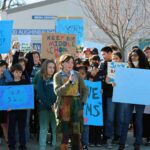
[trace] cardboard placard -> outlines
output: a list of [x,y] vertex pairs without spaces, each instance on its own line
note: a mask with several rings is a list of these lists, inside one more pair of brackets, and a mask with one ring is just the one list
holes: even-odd
[[68,54],[72,54],[74,56],[76,52],[76,39],[75,35],[60,34],[50,33],[43,33],[42,36],[42,44],[41,57],[43,58],[54,59],[58,59],[61,55],[66,53]]

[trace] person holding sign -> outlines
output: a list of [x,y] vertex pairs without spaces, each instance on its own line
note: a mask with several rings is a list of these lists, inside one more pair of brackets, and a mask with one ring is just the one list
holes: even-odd
[[[103,79],[101,70],[99,68],[100,61],[100,57],[97,55],[92,55],[94,56],[90,57],[89,62],[90,60],[90,69],[88,71],[87,79],[93,82],[99,81],[103,81],[101,80]],[[101,139],[103,132],[102,133],[103,127],[98,126],[90,125],[89,130],[89,143],[91,147],[96,146],[98,147],[101,146],[102,138]],[[92,100],[93,101],[95,101],[94,97]],[[103,91],[98,91],[101,92]]]
[[[107,146],[111,148],[112,147],[111,144],[112,140],[105,136],[106,135],[105,130],[106,127],[105,126],[106,119],[107,109],[107,101],[111,100],[109,101],[113,100],[112,99],[113,88],[111,84],[106,83],[105,79],[106,79],[107,74],[108,62],[111,62],[112,60],[112,55],[113,51],[112,50],[109,46],[106,46],[101,49],[101,54],[104,60],[104,61],[100,63],[100,67],[102,79],[103,96],[103,106],[104,122],[104,129],[103,138],[103,142],[105,145],[107,141]],[[111,111],[110,112],[111,114]]]
[[37,92],[38,105],[39,117],[39,123],[40,127],[39,136],[39,150],[45,150],[46,148],[46,142],[47,132],[49,128],[49,123],[51,123],[52,135],[52,144],[55,148],[56,144],[56,120],[54,112],[54,104],[56,100],[56,96],[54,92],[53,85],[53,75],[55,74],[56,70],[56,65],[53,60],[45,60],[42,65],[41,68],[41,69],[36,75],[34,79],[35,80],[37,81],[35,85],[35,88]]
[[[108,101],[107,99],[107,108],[106,121],[106,125],[105,136],[110,139],[112,139],[113,133],[113,129],[114,131],[114,139],[112,141],[113,144],[118,144],[121,132],[121,127],[124,117],[124,112],[125,106],[126,104],[111,102],[113,101],[109,99]],[[122,56],[120,52],[118,51],[116,51],[112,53],[112,63],[121,63],[122,61]],[[106,82],[106,83],[111,84],[113,85],[111,86],[115,86],[115,81],[110,82],[110,78],[107,73]],[[110,112],[111,109],[111,114]],[[111,143],[110,146],[111,148]],[[114,69],[113,71],[115,71]]]
[[[4,85],[8,82],[13,80],[11,76],[11,75],[7,69],[6,69],[8,65],[7,65],[6,61],[2,60],[0,60],[0,85]],[[5,136],[5,141],[8,142],[7,131],[8,133],[7,129],[8,131],[8,128],[7,119],[8,121],[7,116],[7,111],[0,111],[0,124],[3,130],[4,138]]]
[[65,54],[60,57],[60,64],[61,70],[57,73],[54,76],[54,90],[57,96],[56,107],[57,117],[58,121],[57,132],[57,141],[56,150],[67,150],[68,148],[68,143],[69,137],[71,138],[72,150],[80,150],[81,143],[80,139],[81,129],[81,117],[83,120],[83,106],[86,100],[87,96],[87,89],[82,78],[80,76],[74,69],[73,71],[74,63],[74,59],[71,55]]
[[[142,143],[142,139],[143,125],[143,115],[145,106],[143,105],[131,104],[129,104],[126,106],[125,117],[122,128],[121,133],[120,141],[120,145],[118,150],[124,150],[125,148],[125,144],[127,136],[128,128],[130,122],[132,117],[133,110],[135,109],[135,114],[136,118],[135,120],[136,128],[135,141],[134,146],[134,150],[140,150],[140,146]],[[130,68],[136,68],[145,69],[149,69],[149,64],[147,59],[145,55],[141,49],[137,48],[135,48],[129,53],[128,62]]]
[[[15,133],[17,125],[18,125],[19,137],[19,145],[20,143],[19,149],[21,150],[25,150],[26,148],[26,136],[25,132],[26,122],[27,114],[27,110],[11,110],[11,107],[9,111],[8,109],[8,117],[9,121],[8,128],[8,138],[9,150],[15,150],[16,142],[16,135]],[[14,81],[8,83],[8,85],[24,85],[29,83],[25,80],[22,80],[22,74],[23,70],[20,64],[17,64],[12,66],[11,71],[12,72]],[[20,92],[20,102],[21,100],[21,96],[22,96]],[[11,101],[11,96],[10,99]]]

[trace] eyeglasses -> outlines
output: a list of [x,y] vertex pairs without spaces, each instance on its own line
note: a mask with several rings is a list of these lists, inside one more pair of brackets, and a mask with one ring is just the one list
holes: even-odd
[[136,54],[131,54],[131,57],[138,57],[138,55]]

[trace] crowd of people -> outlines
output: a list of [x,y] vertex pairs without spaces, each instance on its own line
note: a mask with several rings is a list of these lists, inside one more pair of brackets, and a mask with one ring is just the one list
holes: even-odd
[[[145,107],[149,110],[148,106],[132,104],[116,103],[112,101],[113,89],[116,83],[108,83],[109,79],[107,75],[108,66],[108,62],[114,61],[115,62],[123,62],[123,58],[121,53],[117,47],[113,45],[103,47],[100,51],[102,58],[100,58],[99,50],[96,48],[84,48],[80,51],[77,52],[76,57],[69,54],[63,54],[58,61],[46,59],[41,59],[39,52],[34,50],[26,53],[20,51],[19,46],[19,42],[15,41],[12,45],[12,48],[9,54],[1,54],[0,63],[0,85],[17,85],[34,84],[34,94],[35,92],[34,102],[35,106],[34,110],[25,109],[21,110],[6,110],[0,111],[1,138],[4,137],[5,142],[7,145],[9,150],[15,150],[18,143],[19,145],[19,149],[23,150],[27,149],[27,145],[31,138],[36,138],[39,143],[39,150],[46,150],[47,140],[47,134],[50,132],[52,136],[51,144],[55,150],[67,150],[70,143],[70,145],[72,150],[88,150],[90,145],[100,147],[103,145],[112,150],[114,144],[118,145],[118,150],[124,150],[126,146],[127,135],[130,126],[132,126],[135,139],[134,146],[134,150],[140,150],[140,147],[143,143],[149,147],[150,141],[150,131],[149,127],[150,119],[150,114],[145,112]],[[88,90],[84,83],[84,80],[89,80],[93,82],[100,81],[102,82],[102,91],[100,91],[102,95],[103,119],[104,124],[102,127],[98,126],[92,126],[84,125],[83,112],[83,108],[88,96]],[[129,53],[127,63],[130,68],[150,69],[150,47],[146,47],[142,51],[138,46],[134,46]]]

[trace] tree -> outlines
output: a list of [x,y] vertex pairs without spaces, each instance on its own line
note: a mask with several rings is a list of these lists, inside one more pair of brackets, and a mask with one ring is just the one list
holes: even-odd
[[86,11],[84,11],[89,18],[98,26],[98,28],[102,30],[112,41],[120,50],[123,55],[125,50],[131,43],[132,43],[139,39],[146,37],[147,37],[150,32],[150,9],[149,11],[150,5],[150,0],[81,0],[81,4],[82,8]]
[[18,6],[21,6],[25,4],[24,0],[0,0],[0,10],[2,10],[2,11],[7,9],[10,8]]

